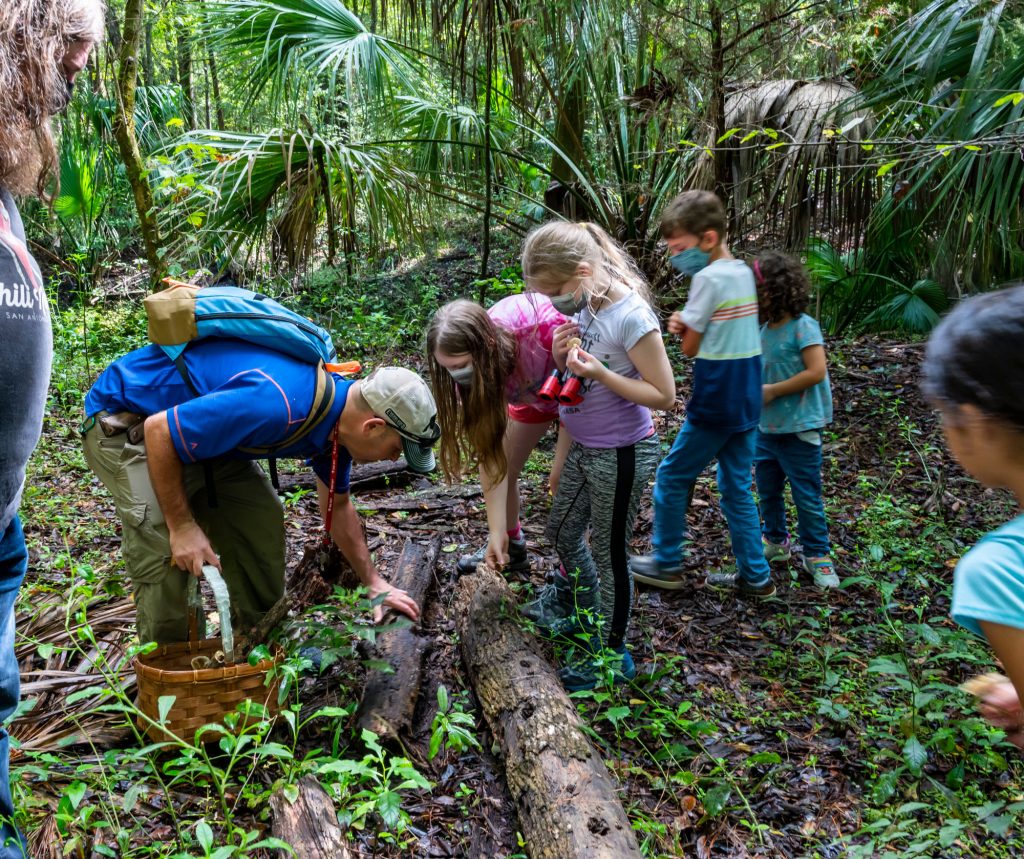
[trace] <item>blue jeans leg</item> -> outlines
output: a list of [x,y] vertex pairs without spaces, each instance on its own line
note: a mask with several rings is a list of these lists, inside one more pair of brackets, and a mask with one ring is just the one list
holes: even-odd
[[[14,638],[15,628],[14,607],[19,589],[26,572],[28,556],[20,521],[16,515],[0,539],[0,722],[5,721],[16,709],[20,694],[19,667],[14,654]],[[9,737],[5,728],[0,727],[0,840],[0,859],[18,859],[27,855],[27,846],[14,824],[14,812],[9,775]]]
[[683,544],[687,536],[686,516],[688,504],[696,479],[716,455],[725,438],[721,433],[700,429],[687,420],[678,433],[670,450],[658,467],[653,493],[654,509],[654,531],[652,539],[653,552],[657,561],[664,566],[676,565],[680,562]]
[[797,511],[797,528],[804,555],[808,557],[827,557],[831,551],[827,522],[823,506],[821,473],[822,463],[822,447],[799,439],[794,433],[779,436],[777,447],[779,462],[790,484],[794,503]]
[[765,584],[770,578],[770,571],[762,549],[761,531],[758,513],[751,491],[752,471],[756,430],[752,429],[747,431],[730,435],[718,452],[718,484],[721,497],[721,506],[727,522],[740,578],[756,587]]
[[788,538],[785,503],[783,494],[786,481],[786,475],[778,458],[774,436],[757,433],[754,467],[760,512],[764,537],[769,541],[776,544],[783,544]]

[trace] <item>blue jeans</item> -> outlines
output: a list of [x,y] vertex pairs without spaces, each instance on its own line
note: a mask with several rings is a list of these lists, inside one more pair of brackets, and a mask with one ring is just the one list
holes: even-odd
[[655,509],[653,547],[655,557],[659,564],[673,566],[679,563],[687,530],[686,520],[687,502],[697,478],[714,459],[718,458],[717,481],[721,499],[721,507],[727,522],[740,577],[753,586],[765,585],[771,576],[763,553],[758,513],[751,491],[751,467],[753,459],[755,429],[731,434],[697,426],[687,420],[678,433],[671,449],[659,466],[653,493]]
[[[20,693],[19,667],[14,654],[14,638],[15,628],[14,607],[18,592],[27,569],[28,556],[20,520],[16,515],[0,539],[0,722],[4,721],[16,710]],[[25,843],[14,825],[14,811],[9,778],[9,738],[6,729],[0,725],[0,846],[0,859],[18,859],[28,855]]]
[[798,532],[804,555],[808,557],[824,557],[830,554],[830,542],[823,504],[821,475],[822,447],[799,439],[795,434],[765,434],[758,432],[755,456],[755,475],[764,535],[771,543],[782,544],[789,538],[783,492],[788,479],[797,513]]

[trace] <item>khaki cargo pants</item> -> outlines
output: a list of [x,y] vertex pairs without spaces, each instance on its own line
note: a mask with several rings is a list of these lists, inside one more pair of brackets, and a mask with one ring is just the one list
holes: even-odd
[[[217,507],[209,507],[202,464],[184,464],[185,490],[194,515],[219,556],[231,598],[233,627],[241,632],[249,629],[284,595],[285,544],[282,506],[265,473],[252,461],[218,460],[211,463]],[[166,643],[187,640],[186,601],[186,572],[171,564],[168,531],[149,480],[144,439],[133,445],[125,432],[106,437],[96,423],[82,436],[86,461],[112,495],[122,526],[122,555],[133,587],[140,641]]]

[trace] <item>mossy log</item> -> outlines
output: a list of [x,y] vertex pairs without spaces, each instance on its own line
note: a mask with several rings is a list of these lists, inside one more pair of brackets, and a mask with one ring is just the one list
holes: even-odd
[[[359,727],[371,730],[383,741],[395,742],[411,727],[421,680],[423,660],[427,643],[417,623],[409,627],[389,632],[379,637],[375,647],[375,658],[391,666],[392,671],[373,670],[367,676],[362,700],[357,713]],[[424,600],[432,580],[440,546],[440,538],[435,538],[426,546],[407,539],[393,573],[388,577],[391,584],[406,591],[419,605],[422,613],[425,609]]]
[[503,752],[508,786],[513,797],[530,859],[627,859],[641,855],[628,819],[617,794],[617,784],[583,731],[577,711],[534,639],[519,627],[515,597],[501,575],[482,567],[474,574],[459,580],[455,612],[464,663],[488,723]]

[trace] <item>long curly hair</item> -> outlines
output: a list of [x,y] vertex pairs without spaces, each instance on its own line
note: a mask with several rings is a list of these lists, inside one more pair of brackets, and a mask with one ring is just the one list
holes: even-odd
[[804,313],[809,303],[810,284],[806,272],[799,261],[785,254],[775,251],[766,251],[759,255],[752,264],[757,288],[761,323],[771,323],[780,321],[788,315],[795,318]]
[[[515,336],[494,322],[483,307],[473,301],[461,299],[444,304],[433,316],[426,331],[427,360],[441,429],[440,466],[450,481],[461,477],[463,461],[476,460],[492,482],[499,482],[507,473],[507,462],[503,446],[507,422],[506,384],[517,368],[518,346]],[[436,357],[437,350],[446,355],[470,354],[474,373],[472,385],[458,385]]]
[[60,63],[70,45],[77,41],[100,42],[103,36],[104,0],[4,0],[0,5],[0,185],[17,194],[36,194],[45,198],[46,182],[57,166],[57,151],[50,119],[68,105],[69,89]]

